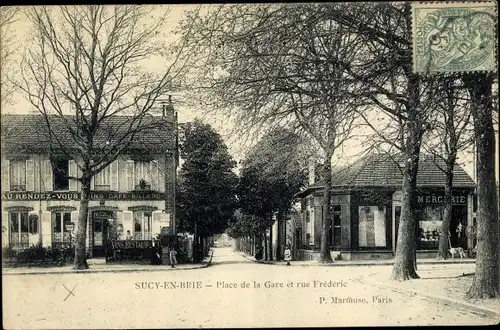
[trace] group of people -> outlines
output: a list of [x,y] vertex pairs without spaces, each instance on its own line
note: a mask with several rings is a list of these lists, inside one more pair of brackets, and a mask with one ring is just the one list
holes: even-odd
[[[292,259],[292,254],[289,246],[288,244],[285,248],[284,253],[284,260],[286,261],[286,265],[289,266],[291,265],[290,262]],[[263,258],[263,250],[261,246],[258,246],[256,251],[255,256],[256,260],[262,260]]]
[[[158,244],[158,245],[154,252],[152,253],[151,264],[156,265],[161,265],[162,263],[162,257],[161,259],[162,252],[162,248],[160,244]],[[173,269],[177,263],[177,252],[174,246],[170,248],[169,257],[169,264],[170,264]]]

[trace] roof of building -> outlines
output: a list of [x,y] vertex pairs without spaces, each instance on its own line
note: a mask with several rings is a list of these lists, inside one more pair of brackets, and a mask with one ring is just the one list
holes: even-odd
[[[52,115],[46,117],[38,114],[2,114],[1,119],[2,150],[9,152],[14,152],[21,150],[25,152],[49,150],[52,140],[52,147],[57,150],[61,146],[66,150],[82,147],[84,140],[75,133],[78,125],[76,116],[68,115],[64,116]],[[128,140],[129,132],[136,131],[126,150],[149,150],[154,151],[174,148],[176,139],[174,127],[172,121],[159,116],[145,116],[140,122],[132,116],[110,116],[103,120],[94,136],[94,146],[98,148],[124,143]]]
[[[402,156],[393,156],[383,153],[371,153],[350,165],[332,167],[332,188],[337,189],[355,189],[358,187],[370,187],[397,188],[401,187],[403,178],[402,170],[404,163]],[[419,168],[417,178],[417,186],[433,188],[436,187],[444,187],[446,178],[444,173],[440,168],[445,168],[444,160],[438,157],[434,157],[430,155],[421,155],[419,159]],[[468,175],[460,165],[455,165],[454,169],[453,186],[457,188],[474,188],[475,184],[471,177]],[[309,186],[296,195],[299,197],[304,196],[313,191],[324,188],[324,181],[319,181]]]

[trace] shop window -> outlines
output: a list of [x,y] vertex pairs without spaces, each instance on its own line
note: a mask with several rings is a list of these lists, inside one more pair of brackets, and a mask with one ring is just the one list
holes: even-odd
[[150,166],[150,162],[136,161],[135,164],[134,174],[135,178],[135,189],[138,190],[149,190],[151,189]]
[[139,240],[147,240],[152,239],[152,219],[151,212],[145,211],[138,211],[134,213],[134,239]]
[[54,159],[56,160],[52,160],[53,170],[54,186],[54,190],[69,190],[69,181],[68,177],[69,169],[69,163],[67,159]]
[[10,175],[10,191],[26,191],[26,161],[22,160],[10,160],[10,167],[9,171]]
[[418,233],[417,248],[425,250],[430,249],[437,249],[439,245],[439,238],[441,230],[442,225],[443,213],[444,209],[443,206],[427,206],[420,209],[419,214],[419,226]]
[[311,240],[311,235],[310,233],[306,233],[306,242],[310,245],[314,244],[313,243],[312,238]]
[[359,218],[359,247],[386,247],[386,223],[385,218],[386,208],[383,206],[358,206]]
[[52,212],[53,229],[52,242],[55,243],[70,243],[71,236],[69,231],[66,230],[66,225],[71,223],[71,212]]
[[38,226],[37,219],[33,218],[30,220],[27,212],[10,212],[9,218],[10,234],[10,245],[14,247],[20,247],[24,248],[29,246],[29,234],[38,234]]
[[94,177],[94,189],[97,190],[101,191],[106,190],[104,191],[109,191],[111,187],[111,175],[110,166],[106,166],[101,172],[97,173]]

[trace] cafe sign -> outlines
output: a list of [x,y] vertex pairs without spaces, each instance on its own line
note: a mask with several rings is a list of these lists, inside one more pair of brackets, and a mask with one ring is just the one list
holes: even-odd
[[[38,193],[24,192],[7,192],[2,194],[2,200],[9,201],[43,200],[52,201],[56,200],[59,201],[73,201],[80,200],[81,193],[77,192],[67,192],[63,193],[53,192]],[[153,192],[129,192],[125,193],[115,192],[90,192],[90,200],[163,200],[167,197],[165,193]]]

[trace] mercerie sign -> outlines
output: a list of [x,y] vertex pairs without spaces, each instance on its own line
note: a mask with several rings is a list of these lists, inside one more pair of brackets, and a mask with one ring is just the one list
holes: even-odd
[[[418,203],[421,204],[444,204],[445,202],[445,196],[439,195],[424,195],[426,196],[419,195],[417,198]],[[467,196],[461,195],[454,195],[456,196],[452,196],[452,204],[459,205],[463,205],[467,204]]]
[[[77,192],[46,192],[42,193],[22,192],[7,192],[2,194],[2,200],[10,201],[11,200],[60,200],[65,201],[76,200],[80,200],[81,193]],[[90,192],[90,200],[163,200],[167,196],[163,193],[155,192],[130,192],[126,193],[112,192]]]

